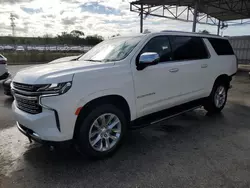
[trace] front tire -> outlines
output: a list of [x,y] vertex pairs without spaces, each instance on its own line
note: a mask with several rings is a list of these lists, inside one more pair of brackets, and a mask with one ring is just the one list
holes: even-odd
[[226,83],[224,82],[220,82],[220,81],[216,83],[215,84],[212,91],[210,95],[207,99],[204,105],[205,110],[206,110],[210,113],[217,113],[221,112],[221,111],[224,107],[226,103],[227,99],[228,87]]
[[104,104],[93,109],[84,119],[80,121],[80,128],[76,139],[78,148],[81,153],[83,153],[92,158],[101,159],[111,155],[118,149],[121,144],[126,133],[127,127],[127,121],[122,111],[113,105],[109,104]]

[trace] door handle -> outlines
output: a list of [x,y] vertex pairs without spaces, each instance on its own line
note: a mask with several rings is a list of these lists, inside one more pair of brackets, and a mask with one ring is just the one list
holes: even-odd
[[174,73],[179,71],[179,69],[177,68],[173,68],[168,71]]
[[203,64],[202,63],[201,68],[207,68],[209,66],[207,64]]

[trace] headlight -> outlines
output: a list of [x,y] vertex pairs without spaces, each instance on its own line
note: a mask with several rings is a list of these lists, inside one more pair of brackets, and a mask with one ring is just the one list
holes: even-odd
[[45,86],[38,89],[37,91],[42,93],[43,94],[58,94],[60,95],[65,93],[71,88],[72,84],[72,82],[65,82],[61,83],[57,83],[49,84]]

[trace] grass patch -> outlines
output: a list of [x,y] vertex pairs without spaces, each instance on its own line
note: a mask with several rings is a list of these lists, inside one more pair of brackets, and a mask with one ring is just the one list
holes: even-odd
[[64,52],[0,52],[2,54],[8,59],[8,63],[9,65],[14,64],[29,64],[44,63],[49,62],[56,59],[63,57],[70,56],[74,56],[82,54],[80,53],[76,53],[68,52],[70,53]]

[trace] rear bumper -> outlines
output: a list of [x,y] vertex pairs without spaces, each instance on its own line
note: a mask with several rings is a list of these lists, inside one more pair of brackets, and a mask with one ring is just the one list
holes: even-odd
[[0,76],[0,80],[2,80],[8,78],[10,74],[7,72],[4,73],[4,74]]

